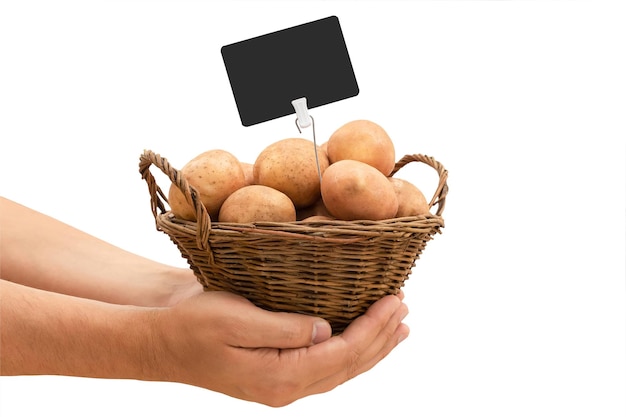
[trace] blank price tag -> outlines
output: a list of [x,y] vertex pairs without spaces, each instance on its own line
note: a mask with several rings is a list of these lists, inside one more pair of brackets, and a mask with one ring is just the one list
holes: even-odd
[[309,108],[317,107],[358,95],[359,90],[338,18],[334,16],[321,19],[221,47],[222,55],[242,124],[249,126],[295,113],[292,100],[305,97]]

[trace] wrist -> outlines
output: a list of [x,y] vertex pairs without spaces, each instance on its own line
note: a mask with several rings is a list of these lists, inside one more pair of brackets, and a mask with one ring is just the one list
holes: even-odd
[[223,323],[215,320],[210,310],[202,307],[207,304],[206,294],[202,294],[198,297],[193,297],[172,307],[160,308],[154,308],[147,312],[148,317],[143,321],[149,324],[148,338],[150,347],[147,354],[148,363],[152,362],[152,366],[147,370],[146,378],[171,382],[183,383],[207,388],[218,387],[220,379],[218,372],[206,371],[213,368],[216,362],[224,366],[223,352],[217,347],[221,345],[220,327]]
[[133,307],[128,310],[122,320],[123,333],[134,334],[133,340],[129,340],[129,344],[126,348],[130,355],[126,358],[132,365],[134,375],[130,378],[148,381],[173,381],[172,372],[172,359],[166,346],[166,342],[163,336],[163,321],[167,308],[149,307]]
[[191,269],[187,269],[158,264],[152,264],[151,268],[138,270],[134,273],[132,278],[127,278],[124,285],[120,285],[119,289],[125,286],[124,290],[117,290],[107,301],[122,304],[150,307],[169,307],[194,294],[203,291]]
[[203,289],[197,278],[191,269],[173,268],[168,274],[163,286],[164,290],[160,298],[152,305],[159,307],[171,307],[186,299],[203,292]]
[[162,308],[145,308],[135,313],[137,317],[133,320],[143,323],[143,337],[145,341],[144,348],[140,353],[142,379],[146,380],[176,382],[185,382],[185,378],[180,374],[184,366],[179,356],[180,346],[185,346],[183,330],[186,326],[175,317],[176,313],[174,307],[164,307]]

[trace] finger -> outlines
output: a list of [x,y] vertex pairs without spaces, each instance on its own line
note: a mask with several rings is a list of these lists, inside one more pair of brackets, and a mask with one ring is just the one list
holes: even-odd
[[358,371],[350,375],[349,375],[344,371],[329,376],[312,384],[305,389],[306,395],[312,395],[327,392],[342,384],[358,375],[365,372],[370,369],[386,356],[402,341],[408,336],[409,330],[405,324],[401,323],[394,334],[395,336],[386,344],[384,349],[380,351],[376,357],[359,367]]
[[[403,308],[398,308],[394,313],[387,323],[377,336],[369,347],[359,354],[354,351],[350,353],[348,359],[338,371],[319,380],[314,382],[305,389],[308,395],[318,394],[329,391],[360,374],[369,370],[384,358],[400,343],[409,336],[409,328],[406,324],[402,323],[402,318],[406,316],[406,310]],[[342,338],[342,336],[337,336],[337,338]]]
[[324,341],[331,337],[332,330],[330,324],[321,318],[295,313],[274,312],[262,309],[245,299],[236,313],[229,327],[231,336],[228,342],[237,347],[250,348],[271,348],[284,349],[306,347]]
[[[402,320],[408,315],[408,308],[399,297],[388,296],[385,303],[381,302],[374,305],[366,314],[354,321],[341,336],[350,345],[359,346],[351,351],[350,365],[346,370],[345,379],[350,379],[368,370],[381,360],[402,340],[408,336],[408,326],[401,325]],[[371,335],[371,329],[378,329],[373,339],[365,344],[358,345],[368,331]]]
[[[253,328],[246,332],[248,336],[245,340],[245,344],[240,346],[250,348],[263,347],[284,349],[304,347],[323,342],[331,337],[332,330],[328,322],[319,318],[300,314],[272,312],[255,307],[254,312],[249,317],[248,325]],[[362,337],[363,333],[358,331],[371,323],[380,330],[380,326],[387,324],[385,321],[397,302],[405,297],[402,291],[396,296],[387,296],[386,299],[373,304],[364,316],[359,317],[354,321],[368,321],[368,323],[350,326],[353,330],[346,329],[341,337]],[[375,344],[370,343],[378,333],[368,328],[370,340],[361,344],[371,351],[379,351],[381,340]],[[393,329],[387,330],[388,334],[397,328],[397,322]],[[400,302],[400,309],[407,308]],[[264,329],[262,333],[253,329]],[[406,315],[406,311],[400,319],[401,321]],[[355,336],[350,335],[356,332]]]
[[406,315],[405,311],[400,314],[393,316],[387,327],[379,335],[377,342],[370,345],[367,351],[363,352],[360,356],[358,363],[355,363],[355,368],[352,375],[349,375],[348,378],[352,378],[371,369],[379,362],[387,356],[395,347],[409,336],[410,330],[408,326],[401,322]]
[[291,313],[264,312],[267,314],[259,314],[257,317],[256,329],[262,330],[251,333],[252,337],[248,339],[251,344],[249,347],[264,347],[281,349],[285,349],[307,347],[324,341],[328,339],[332,336],[332,330],[329,322],[320,318],[301,314]]
[[292,395],[297,398],[329,391],[373,365],[391,351],[400,337],[388,336],[396,334],[396,328],[388,330],[398,324],[403,316],[403,304],[396,296],[390,296],[377,302],[362,316],[354,321],[346,330],[348,337],[336,336],[322,343],[307,348],[282,350],[281,361],[287,363],[298,363],[297,370],[289,366],[287,381],[299,381],[299,387]]
[[364,358],[362,354],[374,355],[367,349],[372,345],[379,347],[383,344],[376,339],[397,311],[404,304],[395,296],[387,296],[373,304],[365,313],[348,326],[342,335],[333,337],[322,343],[314,345],[307,349],[306,358],[303,362],[302,374],[307,376],[311,383],[324,380],[329,381],[329,385],[335,384],[334,386],[344,382],[360,368],[360,364],[368,361],[372,358]]

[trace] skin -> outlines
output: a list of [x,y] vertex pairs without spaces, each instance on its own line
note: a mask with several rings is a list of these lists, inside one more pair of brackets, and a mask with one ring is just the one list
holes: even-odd
[[395,217],[398,207],[398,200],[393,187],[387,178],[375,168],[361,161],[349,160],[341,160],[331,165],[326,171],[321,184],[321,194],[326,207],[333,216],[345,220],[381,220]]
[[[259,154],[253,168],[254,183],[265,185],[281,191],[289,197],[297,208],[307,207],[314,203],[319,197],[319,191],[320,171],[322,175],[329,165],[327,154],[319,149],[315,158],[315,148],[309,140],[301,138],[288,138],[272,143]],[[319,172],[317,165],[319,161]]]
[[328,156],[331,163],[335,163],[341,160],[357,160],[368,164],[376,168],[386,176],[390,174],[395,165],[395,149],[392,141],[388,134],[380,125],[368,120],[355,120],[345,124],[335,131],[328,140],[327,149]]
[[262,310],[243,298],[226,292],[204,292],[190,271],[165,265],[130,253],[47,216],[0,197],[0,375],[56,375],[177,382],[198,386],[234,397],[275,407],[284,406],[306,396],[326,392],[372,368],[408,336],[409,329],[402,321],[408,312],[401,295],[384,297],[358,318],[340,335],[331,337],[329,323],[319,318],[290,313],[279,313]]

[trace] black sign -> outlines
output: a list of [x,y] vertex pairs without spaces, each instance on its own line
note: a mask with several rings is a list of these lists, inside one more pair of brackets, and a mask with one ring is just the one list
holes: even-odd
[[295,113],[291,101],[305,96],[309,108],[313,108],[358,95],[359,90],[338,18],[332,16],[221,47],[222,55],[241,121],[244,126],[249,126]]

